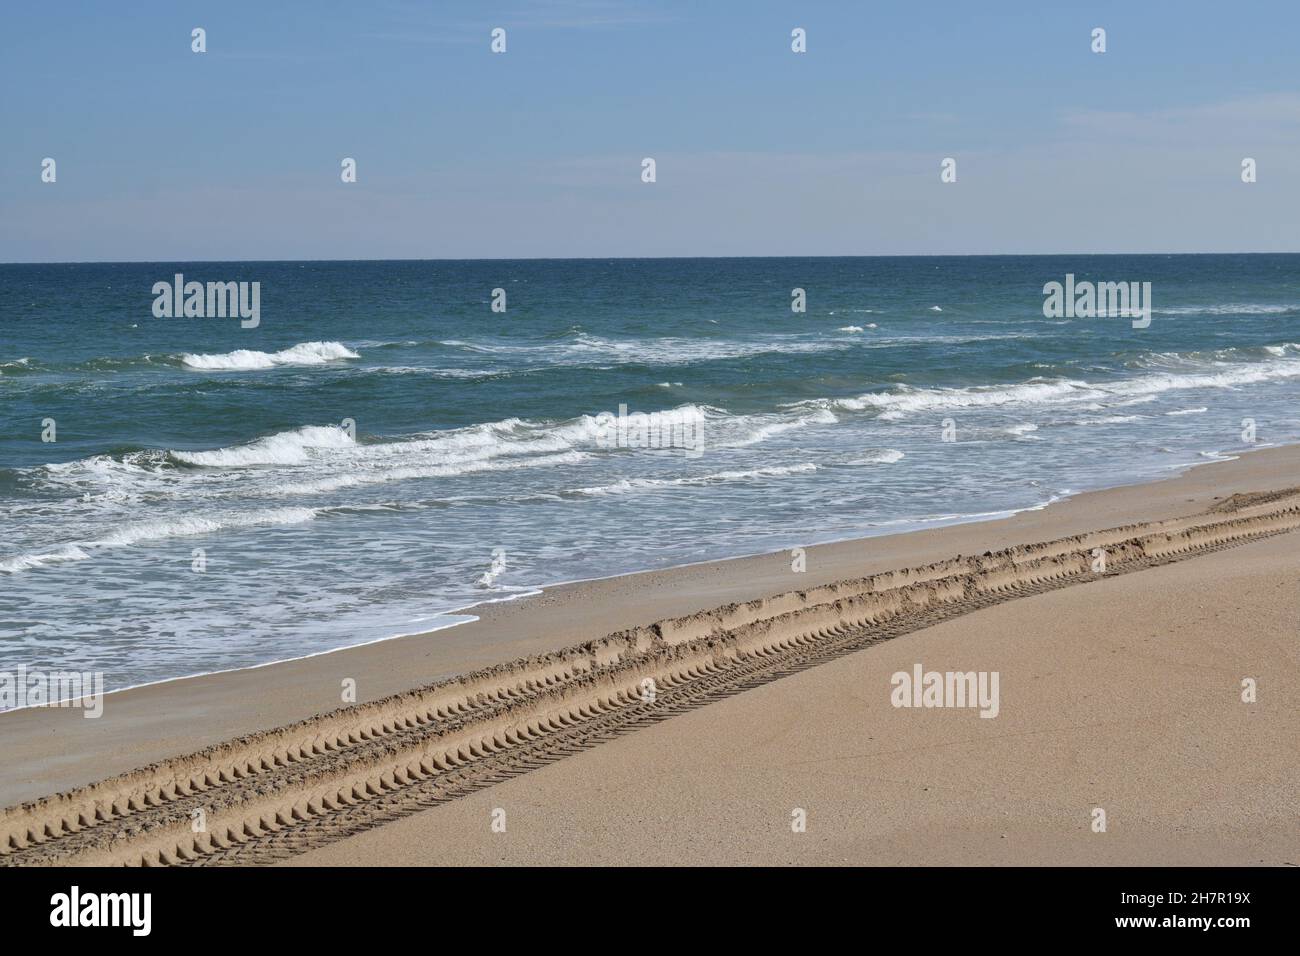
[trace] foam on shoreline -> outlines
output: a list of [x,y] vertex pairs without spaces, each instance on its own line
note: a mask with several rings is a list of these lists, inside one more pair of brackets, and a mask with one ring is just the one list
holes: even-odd
[[[382,797],[387,815],[409,795],[416,810],[423,784],[484,769],[491,780],[501,753],[531,754],[534,741],[582,739],[584,734],[655,719],[658,697],[644,695],[647,684],[663,695],[663,706],[689,705],[699,690],[712,694],[741,680],[736,692],[794,663],[810,665],[982,606],[1101,578],[1091,565],[1094,549],[1105,548],[1111,575],[1140,570],[1300,529],[1300,487],[1231,496],[1201,514],[1115,527],[879,573],[718,607],[610,633],[606,637],[441,680],[407,692],[242,737],[0,812],[0,862],[177,864],[207,859],[257,862],[260,846],[279,853],[276,834],[313,822],[311,846],[356,831],[352,824],[331,829],[339,814]],[[190,828],[190,810],[201,805],[207,814],[208,831],[196,835]]]

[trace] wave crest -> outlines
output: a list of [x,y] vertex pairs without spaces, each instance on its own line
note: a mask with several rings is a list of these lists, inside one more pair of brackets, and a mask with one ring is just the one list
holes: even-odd
[[243,349],[221,354],[184,354],[181,358],[181,363],[188,368],[205,371],[256,370],[267,369],[285,365],[312,366],[343,359],[357,359],[361,356],[338,341],[318,342],[301,343],[280,351],[272,353]]
[[172,451],[170,457],[185,464],[215,468],[244,467],[252,465],[287,465],[300,464],[308,460],[312,450],[349,447],[357,444],[348,432],[337,426],[305,426],[296,430],[274,434],[243,445],[207,451],[188,452]]

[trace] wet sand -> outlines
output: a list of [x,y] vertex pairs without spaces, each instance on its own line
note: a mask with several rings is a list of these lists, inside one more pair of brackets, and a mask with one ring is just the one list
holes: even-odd
[[[771,653],[757,633],[810,633],[840,627],[844,602],[876,601],[878,620],[901,619],[955,586],[998,592],[1001,579],[1034,582],[1070,576],[1081,583],[1042,593],[1015,593],[929,625],[922,616],[897,636],[641,727],[453,800],[288,853],[294,861],[326,863],[591,862],[850,862],[871,863],[1236,862],[1295,863],[1297,809],[1297,537],[1280,526],[1249,542],[1094,581],[1077,561],[1094,539],[1067,542],[1047,557],[1022,546],[1104,529],[1203,515],[1217,523],[1234,515],[1211,511],[1233,494],[1284,489],[1297,482],[1300,449],[1285,447],[1201,467],[1169,481],[1090,493],[1014,518],[808,548],[806,573],[795,573],[786,552],[563,586],[520,601],[483,606],[472,624],[281,664],[160,684],[108,696],[103,718],[85,721],[77,710],[36,709],[0,715],[0,744],[7,757],[0,806],[62,791],[183,754],[192,755],[78,799],[48,802],[39,813],[70,820],[50,841],[109,818],[214,797],[220,808],[253,805],[220,789],[257,772],[312,767],[342,745],[304,746],[343,727],[360,745],[426,730],[405,702],[370,705],[379,730],[361,730],[347,715],[313,719],[341,708],[341,682],[354,678],[361,705],[496,664],[454,705],[447,689],[432,692],[429,722],[455,721],[493,695],[528,727],[518,695],[568,694],[607,679],[595,671],[614,664],[662,674],[664,641],[680,656],[721,628],[730,654]],[[997,719],[981,719],[971,710],[899,709],[890,704],[889,675],[919,663],[927,670],[999,671],[1002,703]],[[373,762],[308,774],[302,817],[338,812],[322,794],[355,768],[362,801]],[[802,602],[760,601],[755,612],[695,613],[892,571],[914,569],[897,579],[829,590]],[[1239,513],[1257,524],[1281,520],[1266,499],[1249,499]],[[508,663],[594,640],[590,656]],[[971,564],[971,557],[1006,549],[1017,553],[1000,567]],[[292,813],[269,805],[268,830],[299,823]],[[1241,703],[1240,680],[1259,680],[1258,703]],[[587,703],[555,725],[598,713],[608,705]],[[807,833],[790,832],[793,809],[807,810]],[[1107,833],[1089,829],[1095,807],[1108,811]],[[655,621],[684,615],[690,623],[650,630]],[[504,809],[506,833],[492,832],[490,816]],[[613,702],[624,690],[612,684],[595,689]],[[487,755],[466,742],[464,761]],[[493,732],[510,733],[497,712]],[[305,721],[291,733],[264,732]]]

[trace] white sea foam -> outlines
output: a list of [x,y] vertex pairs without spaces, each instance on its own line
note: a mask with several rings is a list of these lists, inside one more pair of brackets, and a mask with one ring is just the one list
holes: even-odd
[[992,406],[1014,403],[1047,403],[1084,397],[1102,397],[1105,393],[1084,382],[1064,380],[1057,381],[1035,380],[1015,385],[928,389],[900,385],[894,391],[866,394],[849,398],[813,400],[808,403],[854,411],[877,409],[901,413],[933,409]]
[[95,550],[128,546],[147,541],[212,533],[224,530],[261,526],[299,523],[312,520],[318,515],[319,509],[293,507],[255,510],[250,512],[228,512],[210,516],[192,515],[170,518],[151,519],[129,523],[102,537],[69,543],[52,551],[28,553],[0,561],[0,571],[11,574],[61,562],[89,560]]
[[361,356],[337,341],[300,343],[282,351],[271,353],[244,349],[222,354],[184,354],[181,359],[183,364],[192,369],[208,371],[249,370],[268,369],[285,365],[312,366],[342,359],[355,359]]
[[688,476],[668,479],[660,478],[636,478],[624,479],[612,484],[574,489],[568,493],[589,496],[601,496],[639,491],[647,489],[704,486],[737,481],[745,481],[817,471],[818,466],[812,462],[789,466],[775,466],[745,470],[724,471],[696,476]]
[[614,339],[584,333],[559,341],[522,345],[480,341],[444,340],[441,345],[482,354],[518,356],[543,365],[589,365],[593,363],[636,364],[668,366],[745,357],[770,353],[814,353],[846,349],[846,344],[791,335],[742,340],[701,338],[674,336],[638,339]]
[[851,411],[879,410],[879,418],[895,421],[910,412],[1008,405],[1047,405],[1077,402],[1095,402],[1117,399],[1122,401],[1107,404],[1138,404],[1147,402],[1167,391],[1214,388],[1232,389],[1242,385],[1300,377],[1300,361],[1287,359],[1197,366],[1195,371],[1152,374],[1096,384],[1084,380],[1039,378],[1013,384],[948,388],[921,388],[904,385],[885,391],[844,398],[810,400],[785,407],[809,407],[836,408]]
[[369,373],[396,375],[421,375],[433,378],[462,380],[469,379],[482,379],[510,375],[517,371],[503,366],[472,369],[448,368],[429,366],[372,366],[365,369]]
[[[20,479],[60,496],[40,500],[54,527],[63,529],[51,540],[70,543],[66,550],[37,535],[24,540],[6,556],[0,570],[80,560],[100,541],[140,531],[120,529],[121,517],[139,517],[139,509],[184,508],[187,513],[218,522],[224,510],[245,511],[253,504],[355,505],[355,495],[337,499],[332,493],[386,483],[538,469],[539,479],[520,478],[524,495],[552,495],[565,487],[605,488],[618,477],[632,483],[605,493],[696,482],[648,476],[640,464],[622,459],[645,454],[644,450],[600,448],[601,428],[594,414],[558,421],[511,418],[464,427],[356,442],[340,427],[311,425],[209,450],[146,450],[27,469]],[[894,444],[880,432],[863,438],[854,427],[876,428],[869,416],[885,423],[935,411],[988,408],[1002,412],[994,422],[963,421],[972,434],[997,440],[1036,441],[1030,418],[1042,425],[1120,425],[1144,418],[1128,413],[1126,406],[1149,404],[1178,389],[1234,389],[1250,383],[1300,377],[1300,354],[1289,344],[1244,348],[1224,358],[1217,353],[1187,353],[1127,378],[1096,382],[1075,378],[1038,378],[1002,385],[933,388],[899,385],[864,395],[797,402],[772,411],[737,415],[704,403],[648,412],[650,417],[703,416],[705,453],[719,455],[711,481],[739,481],[766,477],[757,467],[768,463],[766,442],[778,453],[790,446],[830,448],[825,461],[882,466],[894,464],[893,448],[844,453],[845,447]],[[1150,414],[1196,415],[1212,405],[1201,392],[1186,400]],[[421,496],[468,492],[468,488],[420,489]],[[1033,408],[1066,408],[1044,423]],[[485,498],[501,499],[501,489],[483,484]],[[560,469],[558,480],[539,477],[552,467]],[[209,529],[199,521],[194,534]],[[159,521],[178,516],[164,511]]]
[[479,473],[507,471],[525,468],[549,467],[579,463],[587,459],[587,454],[579,452],[564,453],[497,460],[463,460],[459,462],[442,464],[430,463],[405,465],[394,467],[364,468],[334,477],[275,486],[274,493],[278,495],[310,495],[336,491],[346,488],[425,478],[447,478]]
[[256,465],[291,465],[306,462],[314,449],[328,449],[354,446],[356,441],[343,429],[333,426],[305,426],[296,430],[274,434],[243,445],[207,451],[172,451],[171,457],[186,464],[218,468],[244,467]]
[[1186,374],[1149,375],[1130,380],[1106,384],[1105,389],[1115,395],[1135,396],[1142,394],[1157,394],[1174,390],[1205,388],[1232,388],[1243,385],[1300,376],[1300,361],[1269,361],[1252,363],[1240,363],[1234,366],[1225,366],[1215,371]]
[[712,448],[740,448],[760,443],[777,435],[810,426],[835,424],[838,420],[835,414],[828,408],[816,408],[810,413],[792,415],[788,413],[744,416],[729,416],[716,413],[712,422],[707,419],[706,442]]
[[486,571],[481,575],[477,583],[482,587],[489,588],[494,588],[496,579],[506,570],[504,565],[494,564]]
[[[483,462],[501,458],[519,459],[576,452],[610,451],[600,441],[609,429],[596,415],[583,415],[563,422],[536,422],[515,418],[361,444],[357,443],[343,429],[332,426],[308,426],[267,436],[245,444],[205,451],[171,451],[164,456],[185,464],[224,469],[307,465],[340,473],[304,484],[276,484],[277,495],[308,488],[318,491],[408,477],[452,476],[481,468]],[[644,412],[647,428],[664,427],[685,421],[701,421],[708,447],[746,447],[792,429],[837,422],[835,414],[826,408],[751,415],[729,415],[725,410],[707,405],[684,404],[674,408]],[[141,471],[138,465],[106,459],[96,467],[105,470]],[[541,463],[563,463],[580,459],[552,457]]]
[[266,509],[243,513],[222,514],[213,516],[191,515],[175,518],[142,521],[128,525],[105,537],[88,543],[92,547],[110,547],[127,546],[144,541],[212,533],[223,530],[268,525],[294,524],[313,520],[318,514],[318,509],[294,507]]
[[1006,433],[1016,437],[1024,437],[1033,438],[1032,433],[1038,430],[1038,425],[1033,423],[1021,423],[1014,425],[1008,426],[1004,429]]
[[1155,314],[1174,315],[1189,315],[1206,314],[1213,315],[1236,314],[1254,314],[1258,315],[1283,314],[1300,310],[1300,305],[1288,304],[1224,303],[1199,306],[1178,307],[1152,310]]
[[1081,425],[1102,425],[1127,423],[1139,420],[1148,416],[1128,415],[1120,415],[1118,416],[1105,416],[1093,418],[1085,418],[1070,420],[1058,424]]
[[[594,415],[585,415],[562,422],[532,422],[516,418],[359,444],[344,429],[333,426],[307,426],[258,438],[247,443],[208,450],[148,450],[117,457],[105,455],[30,470],[35,482],[57,492],[76,495],[84,502],[122,502],[146,499],[201,499],[234,494],[279,497],[424,477],[449,477],[482,471],[576,463],[600,449],[605,430]],[[716,437],[719,442],[751,443],[812,418],[835,420],[831,415],[728,416],[722,409],[690,404],[647,413],[648,422],[679,422],[686,416],[722,423]]]
[[51,564],[69,561],[77,561],[89,559],[90,555],[75,545],[66,545],[53,551],[24,554],[8,559],[0,560],[0,572],[12,574]]
[[875,464],[892,464],[902,460],[905,456],[904,452],[896,449],[887,448],[874,451],[863,457],[849,460],[845,463],[853,466]]
[[1126,407],[1154,402],[1158,400],[1158,395],[1153,394],[1149,395],[1142,395],[1116,402],[1107,402],[1097,407],[1115,408]]

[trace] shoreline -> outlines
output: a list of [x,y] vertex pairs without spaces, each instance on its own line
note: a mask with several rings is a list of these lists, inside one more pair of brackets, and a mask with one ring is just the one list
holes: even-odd
[[1200,463],[1166,479],[1078,493],[1045,506],[999,518],[807,546],[807,571],[792,573],[787,552],[777,551],[551,586],[524,598],[482,605],[477,620],[290,660],[143,685],[106,694],[104,716],[89,721],[75,708],[28,707],[0,713],[0,744],[10,756],[10,771],[0,785],[0,806],[6,806],[270,727],[281,726],[345,706],[339,692],[341,677],[356,681],[356,704],[366,704],[432,681],[542,653],[671,617],[877,572],[1128,523],[1179,517],[1234,493],[1265,490],[1287,484],[1286,474],[1300,474],[1300,444],[1254,450],[1231,460]]
[[[685,572],[693,568],[746,560],[771,558],[789,552],[788,546],[769,551],[745,552],[729,556],[672,564],[663,567],[616,572],[606,576],[566,579],[539,585],[518,585],[518,593],[482,600],[431,613],[433,617],[464,618],[420,630],[408,631],[288,657],[224,668],[166,677],[105,691],[101,696],[105,701],[115,695],[174,683],[232,674],[299,662],[367,647],[391,641],[423,637],[480,621],[474,611],[485,606],[535,599],[555,589],[587,585],[664,572]],[[1269,444],[1239,452],[1214,452],[1218,457],[1198,462],[1187,462],[1169,465],[1170,475],[1114,485],[1105,485],[1077,490],[1066,489],[1037,504],[991,512],[894,519],[882,523],[882,527],[896,523],[902,527],[873,534],[858,534],[813,541],[796,546],[809,549],[909,535],[927,531],[1004,521],[1026,513],[1040,512],[1082,495],[1157,484],[1185,475],[1198,468],[1235,461],[1266,451],[1300,446],[1300,442]],[[0,720],[10,713],[61,706],[71,710],[78,699],[73,698],[50,705],[25,705],[0,711]]]
[[[291,866],[679,865],[1096,866],[1299,866],[1295,795],[1300,788],[1300,728],[1294,648],[1285,638],[1300,615],[1300,556],[1293,531],[1081,583],[1025,594],[885,640],[644,727],[478,790],[274,861]],[[974,709],[900,710],[890,697],[895,676],[923,665],[937,672],[1001,673],[1000,713],[989,721]],[[1230,501],[1218,515],[1249,513],[1257,496]],[[1252,675],[1265,691],[1245,697],[1242,675]],[[509,818],[509,834],[491,832],[488,821]],[[1146,546],[1165,550],[1166,534],[1157,534]],[[1086,566],[1086,539],[1074,558]],[[792,833],[794,812],[807,826]]]
[[[604,612],[621,626],[593,640],[568,630],[562,645],[419,683],[408,665],[398,693],[222,739],[0,811],[0,861],[12,865],[409,865],[518,863],[792,863],[1295,863],[1294,800],[1298,779],[1294,648],[1284,639],[1299,613],[1300,486],[1277,481],[1294,473],[1296,453],[1255,468],[1217,466],[1213,476],[1091,497],[1083,514],[1010,518],[995,537],[986,524],[900,537],[878,560],[823,551],[827,584],[794,567],[778,577],[755,563],[660,577],[671,590],[590,587],[555,605],[585,625]],[[925,668],[970,680],[969,697],[904,705],[890,687]],[[145,721],[113,708],[113,750],[144,745]],[[288,706],[247,696],[260,674],[219,683],[226,704]],[[755,593],[754,577],[765,578],[758,598],[720,603],[730,590]],[[701,606],[691,587],[707,596],[704,609],[662,616],[675,602]],[[649,624],[629,615],[635,597],[658,616]],[[285,667],[328,681],[341,673],[318,667]],[[547,612],[533,608],[523,629],[537,629]],[[167,710],[172,734],[186,716]]]

